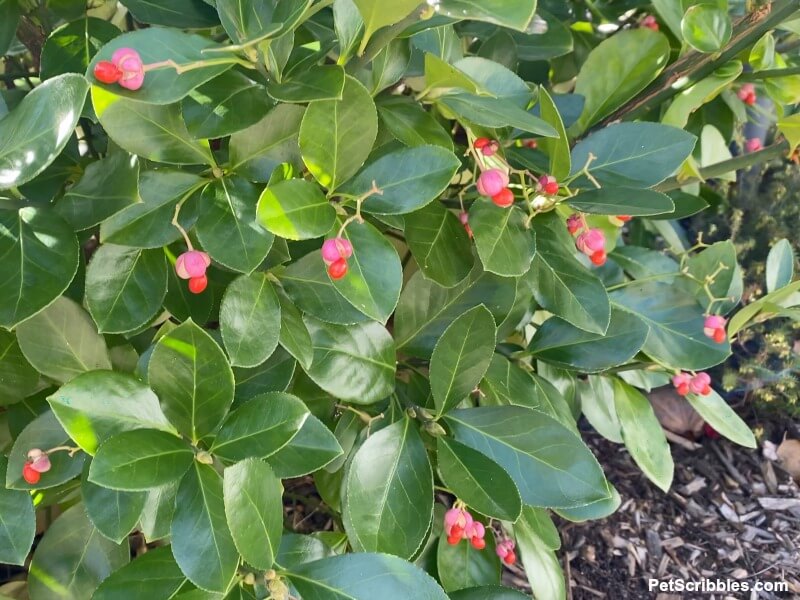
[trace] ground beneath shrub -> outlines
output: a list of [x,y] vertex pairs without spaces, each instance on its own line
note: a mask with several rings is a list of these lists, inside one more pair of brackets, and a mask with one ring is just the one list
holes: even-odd
[[[580,524],[560,520],[556,523],[562,536],[561,563],[570,581],[570,599],[649,599],[668,600],[683,598],[800,598],[800,490],[780,465],[763,457],[761,451],[744,449],[726,441],[704,439],[701,444],[671,445],[676,467],[674,485],[667,495],[647,481],[624,448],[605,440],[593,431],[583,434],[623,499],[620,509],[608,519]],[[742,581],[787,581],[790,592],[747,594],[656,593],[647,590],[649,578],[668,580],[728,579]],[[523,571],[507,573],[507,584],[529,590]]]

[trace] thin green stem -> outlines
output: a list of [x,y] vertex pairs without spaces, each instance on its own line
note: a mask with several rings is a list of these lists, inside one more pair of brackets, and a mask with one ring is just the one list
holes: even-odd
[[796,66],[795,67],[791,67],[775,69],[768,69],[754,72],[742,73],[738,79],[741,82],[752,82],[772,78],[776,78],[800,74],[800,67]]

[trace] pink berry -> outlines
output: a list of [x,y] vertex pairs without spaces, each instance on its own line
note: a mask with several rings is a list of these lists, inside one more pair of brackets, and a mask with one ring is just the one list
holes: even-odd
[[652,15],[648,15],[641,20],[641,25],[646,28],[650,29],[654,31],[659,31],[659,25],[654,16]]
[[462,510],[455,508],[451,508],[445,513],[444,520],[444,525],[446,529],[451,528],[458,523],[461,516]]
[[346,259],[352,256],[353,250],[352,246],[349,240],[341,237],[337,237],[326,240],[323,244],[321,250],[323,261],[327,264],[331,264],[341,259]]
[[189,279],[197,277],[201,277],[205,275],[206,270],[211,263],[209,255],[203,251],[191,250],[179,255],[176,261],[175,267],[177,275],[182,279]]
[[703,372],[701,372],[692,377],[689,383],[689,388],[691,392],[695,394],[706,395],[710,394],[711,390],[710,385],[711,380],[709,375]]
[[583,224],[582,219],[580,215],[575,213],[568,217],[567,222],[567,228],[569,233],[573,235],[579,231],[583,228]]
[[763,147],[761,142],[759,138],[750,138],[746,141],[745,146],[747,152],[755,152],[761,150]]
[[705,335],[718,343],[724,342],[727,338],[727,334],[725,328],[727,322],[724,317],[717,315],[710,315],[706,317],[703,330]]
[[476,185],[478,192],[482,195],[490,197],[495,196],[508,186],[509,180],[507,173],[499,169],[490,169],[483,172],[479,177]]
[[475,149],[480,150],[483,155],[488,157],[494,155],[499,149],[499,145],[497,141],[488,138],[482,137],[476,139],[473,145]]
[[121,76],[118,81],[119,85],[130,90],[137,90],[142,87],[145,75],[143,62],[139,54],[136,50],[129,48],[120,48],[113,53],[112,58],[112,62],[121,72]]
[[40,473],[48,472],[51,468],[51,463],[48,455],[40,449],[33,449],[28,452],[27,457],[32,469]]
[[672,377],[671,381],[673,385],[676,389],[679,395],[684,396],[688,394],[690,390],[690,384],[692,377],[689,373],[681,372]]
[[600,229],[589,229],[579,235],[576,240],[576,247],[583,253],[590,257],[605,248],[605,235]]
[[748,105],[752,105],[756,103],[757,97],[755,87],[752,83],[744,83],[738,91],[737,95],[744,103]]

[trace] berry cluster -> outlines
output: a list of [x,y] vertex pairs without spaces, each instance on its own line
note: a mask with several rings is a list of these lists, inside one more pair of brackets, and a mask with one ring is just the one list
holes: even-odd
[[473,144],[473,147],[487,157],[492,156],[498,152],[499,148],[499,143],[495,140],[491,140],[488,138],[482,137],[476,139]]
[[672,382],[678,393],[682,396],[684,396],[690,393],[694,394],[707,395],[711,393],[711,389],[710,384],[711,380],[708,374],[704,372],[697,373],[693,375],[685,372],[680,372],[672,377]]
[[751,106],[756,104],[757,99],[757,95],[755,90],[755,86],[751,83],[744,83],[738,91],[737,95],[746,105]]
[[447,540],[449,544],[454,545],[458,544],[462,539],[469,539],[472,546],[476,549],[481,550],[485,547],[486,543],[484,538],[485,534],[485,528],[483,524],[474,520],[471,514],[464,507],[455,505],[445,513],[444,522],[444,531],[447,536]]
[[182,279],[189,280],[188,286],[190,291],[195,294],[200,294],[206,289],[208,282],[206,275],[206,270],[211,265],[211,260],[208,254],[204,252],[195,250],[190,250],[178,256],[175,266],[177,275]]
[[505,208],[510,207],[514,202],[514,193],[508,188],[509,182],[509,178],[507,172],[498,168],[494,168],[483,171],[476,182],[476,186],[479,193],[484,196],[490,197],[493,203],[500,207]]
[[573,236],[578,233],[575,243],[578,250],[590,258],[592,263],[597,266],[601,266],[606,263],[607,255],[605,249],[606,240],[605,235],[602,230],[594,228],[589,228],[583,216],[578,214],[573,214],[567,220],[567,229]]
[[641,26],[650,29],[654,31],[659,31],[659,25],[656,19],[653,15],[647,15],[640,22]]
[[353,252],[353,247],[349,240],[342,237],[337,237],[326,240],[323,244],[321,250],[323,260],[327,266],[327,272],[331,279],[336,280],[343,278],[348,273],[348,266],[347,259],[351,257]]
[[27,460],[23,466],[22,475],[24,480],[31,485],[37,484],[41,478],[41,474],[51,470],[51,463],[48,454],[40,449],[36,448],[30,450],[27,455]]
[[514,551],[515,547],[515,542],[509,538],[498,543],[496,548],[496,552],[503,562],[510,566],[516,562],[516,556]]
[[724,317],[717,315],[708,315],[705,320],[703,331],[706,336],[712,339],[717,343],[723,343],[727,338],[727,334],[725,328],[727,321]]
[[111,61],[99,61],[94,67],[94,76],[100,82],[108,84],[118,83],[122,87],[134,91],[140,89],[144,82],[145,68],[140,55],[136,50],[129,48],[120,48],[113,53]]

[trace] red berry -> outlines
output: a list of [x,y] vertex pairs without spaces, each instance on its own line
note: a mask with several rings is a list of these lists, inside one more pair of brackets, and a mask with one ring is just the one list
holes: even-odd
[[535,149],[537,148],[537,141],[533,139],[526,141],[525,144],[528,148]]
[[599,250],[591,254],[590,259],[593,264],[597,266],[601,266],[605,264],[607,256],[605,250]]
[[551,181],[544,186],[544,190],[546,194],[551,195],[555,195],[558,193],[559,187],[558,183],[555,181]]
[[340,258],[329,265],[327,269],[329,275],[331,279],[336,280],[343,278],[347,274],[348,270],[348,265],[346,259]]
[[676,389],[678,394],[682,396],[686,396],[690,392],[688,383],[683,383],[679,385],[678,385]]
[[460,535],[457,536],[452,534],[447,537],[447,542],[451,545],[457,545],[460,541],[462,539]]
[[617,214],[616,219],[623,222],[629,222],[633,217],[629,215],[618,215]]
[[97,80],[103,83],[110,84],[118,82],[123,72],[113,63],[109,61],[100,61],[95,66],[94,71],[94,75]]
[[724,328],[720,328],[715,330],[713,336],[713,340],[717,343],[722,343],[726,340],[727,336]]
[[514,195],[512,191],[508,188],[504,188],[497,194],[492,197],[492,202],[498,206],[504,208],[510,207],[514,202]]
[[485,548],[486,544],[485,540],[482,538],[476,536],[471,538],[471,544],[474,548],[478,550],[482,550]]
[[25,463],[22,473],[24,480],[28,483],[33,485],[39,482],[41,477],[40,473],[34,469],[30,463]]
[[208,282],[207,278],[204,274],[203,276],[190,278],[188,284],[189,291],[194,294],[200,294],[206,289]]
[[491,143],[491,140],[485,137],[480,137],[475,140],[473,146],[477,149],[481,149],[485,147]]
[[703,426],[703,431],[706,436],[711,439],[716,439],[720,438],[720,434],[709,424],[706,422]]
[[507,553],[503,560],[507,565],[511,565],[515,563],[516,561],[516,556],[513,550]]

